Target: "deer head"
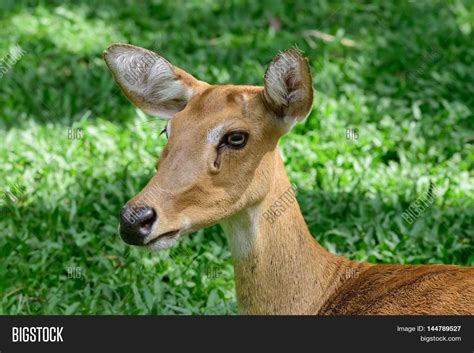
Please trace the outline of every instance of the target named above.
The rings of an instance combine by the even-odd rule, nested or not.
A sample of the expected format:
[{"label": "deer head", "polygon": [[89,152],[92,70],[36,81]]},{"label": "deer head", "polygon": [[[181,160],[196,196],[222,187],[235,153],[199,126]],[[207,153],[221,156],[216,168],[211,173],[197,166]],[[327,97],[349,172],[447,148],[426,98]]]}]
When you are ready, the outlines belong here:
[{"label": "deer head", "polygon": [[226,85],[212,85],[198,80],[183,70],[171,64],[158,54],[145,49],[124,44],[113,44],[104,52],[104,58],[115,79],[127,97],[139,108],[149,114],[168,119],[166,129],[168,141],[156,166],[156,173],[141,192],[134,197],[123,207],[120,217],[120,234],[125,242],[158,250],[170,247],[182,236],[217,223],[246,208],[261,202],[274,181],[279,138],[297,122],[303,120],[311,110],[313,98],[312,78],[309,66],[298,50],[290,49],[276,56],[266,70],[263,87]]}]

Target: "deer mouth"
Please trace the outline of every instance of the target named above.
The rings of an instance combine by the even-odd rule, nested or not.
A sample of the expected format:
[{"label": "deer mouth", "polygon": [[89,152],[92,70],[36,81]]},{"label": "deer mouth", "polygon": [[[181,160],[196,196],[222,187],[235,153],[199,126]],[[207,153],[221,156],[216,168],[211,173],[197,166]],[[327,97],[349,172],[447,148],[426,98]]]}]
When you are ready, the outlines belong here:
[{"label": "deer mouth", "polygon": [[178,229],[179,230],[175,230],[163,233],[144,243],[146,244],[143,245],[153,247],[153,245],[157,244],[160,242],[171,242],[176,241],[180,234],[180,230]]}]

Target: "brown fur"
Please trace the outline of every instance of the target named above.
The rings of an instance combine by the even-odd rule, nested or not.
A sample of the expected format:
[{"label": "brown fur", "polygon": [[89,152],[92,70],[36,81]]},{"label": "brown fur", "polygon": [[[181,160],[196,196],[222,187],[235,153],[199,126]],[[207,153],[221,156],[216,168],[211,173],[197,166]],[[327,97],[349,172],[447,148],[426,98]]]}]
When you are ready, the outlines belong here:
[{"label": "brown fur", "polygon": [[474,269],[467,267],[460,267],[445,265],[378,265],[368,267],[357,277],[344,283],[340,290],[331,296],[320,311],[319,314],[363,314],[410,315],[421,314],[425,315],[474,314]]},{"label": "brown fur", "polygon": [[[183,70],[173,66],[174,81],[182,83],[183,91],[177,91],[176,98],[157,103],[151,98],[129,90],[120,75],[120,70],[131,70],[116,63],[115,58],[125,50],[133,52],[135,47],[124,45],[113,45],[104,56],[118,83],[133,102],[144,110],[158,115],[162,110],[175,116],[169,121],[170,136],[157,167],[157,172],[144,189],[128,203],[132,206],[146,203],[157,211],[158,219],[150,236],[158,240],[161,234],[186,227],[186,234],[217,223],[221,224],[229,241],[233,257],[239,311],[244,314],[390,314],[474,314],[474,268],[443,265],[376,265],[351,261],[327,252],[311,236],[297,203],[288,204],[286,210],[271,222],[264,215],[291,188],[278,149],[278,140],[295,122],[303,119],[310,111],[313,98],[312,79],[308,63],[296,50],[287,51],[275,57],[265,76],[265,87],[235,86],[231,85],[213,86],[197,80]],[[241,150],[219,149],[209,141],[208,132],[217,126],[228,131],[239,129],[249,132],[248,144]],[[136,47],[136,55],[150,52]],[[144,76],[140,82],[149,82],[149,77]],[[186,92],[191,92],[189,99]]]}]

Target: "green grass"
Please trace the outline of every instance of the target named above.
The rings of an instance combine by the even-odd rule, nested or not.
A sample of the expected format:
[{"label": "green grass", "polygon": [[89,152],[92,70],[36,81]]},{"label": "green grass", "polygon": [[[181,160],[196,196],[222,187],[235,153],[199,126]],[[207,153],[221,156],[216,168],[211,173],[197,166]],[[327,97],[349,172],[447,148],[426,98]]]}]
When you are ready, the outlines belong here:
[{"label": "green grass", "polygon": [[[382,263],[438,263],[474,265],[474,46],[474,3],[468,0],[430,1],[279,2],[157,1],[69,1],[2,1],[0,8],[0,58],[7,54],[10,47],[17,43],[27,52],[0,80],[0,182],[2,194],[20,184],[26,188],[17,200],[4,199],[0,205],[0,314],[220,314],[237,313],[230,253],[220,227],[203,230],[179,243],[176,249],[153,255],[124,244],[117,235],[119,208],[144,186],[166,141],[158,134],[164,122],[151,122],[121,95],[100,55],[111,42],[128,42],[154,50],[199,78],[212,83],[261,84],[265,67],[277,52],[296,45],[307,55],[313,70],[316,93],[314,108],[308,120],[294,129],[281,143],[290,179],[298,185],[297,196],[310,229],[317,240],[328,249],[353,259]],[[401,218],[402,212],[429,188],[431,182],[443,192],[411,226]],[[305,36],[305,31],[314,29],[336,36],[331,43]],[[68,128],[82,128],[82,139],[68,140]],[[359,129],[359,140],[346,140],[346,127]],[[270,27],[270,17],[280,22],[282,28]],[[343,37],[355,41],[356,47],[344,45]]]}]

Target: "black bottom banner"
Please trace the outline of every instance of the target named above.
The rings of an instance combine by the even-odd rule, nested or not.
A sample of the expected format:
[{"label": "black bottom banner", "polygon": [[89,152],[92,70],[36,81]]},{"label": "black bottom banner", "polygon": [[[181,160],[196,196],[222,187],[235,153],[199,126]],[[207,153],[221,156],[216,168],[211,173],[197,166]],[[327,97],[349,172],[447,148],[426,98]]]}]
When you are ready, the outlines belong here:
[{"label": "black bottom banner", "polygon": [[251,352],[261,346],[265,351],[272,350],[294,352],[304,351],[331,352],[394,352],[402,350],[406,352],[474,352],[474,316],[388,317],[256,317],[214,316],[210,317],[142,316],[0,316],[0,353],[29,352],[135,352],[168,350],[172,352],[187,351],[194,349],[201,351],[225,351],[239,349]]}]

